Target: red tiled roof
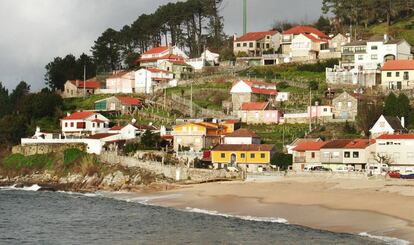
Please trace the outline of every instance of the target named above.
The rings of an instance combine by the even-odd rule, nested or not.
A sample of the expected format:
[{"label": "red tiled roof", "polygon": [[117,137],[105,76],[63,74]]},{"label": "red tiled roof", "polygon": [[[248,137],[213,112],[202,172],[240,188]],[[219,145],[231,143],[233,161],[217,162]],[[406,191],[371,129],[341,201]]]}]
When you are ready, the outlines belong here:
[{"label": "red tiled roof", "polygon": [[120,100],[121,104],[135,106],[137,106],[141,104],[141,101],[139,99],[131,97],[118,96],[117,98]]},{"label": "red tiled roof", "polygon": [[[277,89],[260,88],[261,85],[262,86],[273,87],[277,86],[275,84],[266,82],[249,80],[241,80],[244,82],[249,86],[251,87],[252,91],[252,93],[258,94],[275,95],[278,93]],[[233,86],[239,82],[240,81],[233,83]],[[259,87],[257,87],[258,85]]]},{"label": "red tiled roof", "polygon": [[122,129],[126,126],[122,126],[118,125],[116,126],[112,126],[114,127],[110,128],[110,130],[115,131],[117,131]]},{"label": "red tiled roof", "polygon": [[326,34],[319,30],[313,27],[307,26],[296,26],[282,33],[283,34],[311,34],[309,33],[315,34],[320,38],[325,39],[329,39],[329,38]]},{"label": "red tiled roof", "polygon": [[165,55],[159,58],[160,59],[176,60],[183,60],[185,59],[181,56],[173,54],[168,54],[166,55]]},{"label": "red tiled roof", "polygon": [[387,61],[382,68],[383,71],[402,70],[414,70],[414,60],[389,60],[391,61]]},{"label": "red tiled roof", "polygon": [[109,133],[101,133],[97,134],[94,135],[90,136],[89,135],[89,139],[102,139],[112,136],[116,135],[117,134]]},{"label": "red tiled roof", "polygon": [[387,139],[391,140],[406,139],[414,139],[414,134],[384,134],[377,138],[378,139],[387,140]]},{"label": "red tiled roof", "polygon": [[272,36],[276,34],[278,32],[276,31],[267,31],[263,32],[251,32],[247,33],[244,35],[236,39],[236,42],[250,41],[254,41],[259,40],[264,38],[268,35],[270,35]]},{"label": "red tiled roof", "polygon": [[293,149],[295,151],[316,151],[321,149],[321,148],[327,143],[322,141],[316,142],[312,142],[308,141],[310,142],[305,142],[300,144]]},{"label": "red tiled roof", "polygon": [[223,144],[215,147],[212,151],[271,151],[273,150],[275,146],[273,145],[260,144],[256,144],[236,145],[229,145]]},{"label": "red tiled roof", "polygon": [[269,103],[270,102],[246,102],[248,103],[243,103],[241,107],[241,110],[254,111],[261,110],[265,110],[267,107]]},{"label": "red tiled roof", "polygon": [[271,89],[257,88],[253,87],[252,90],[253,93],[256,94],[262,94],[271,95],[275,95],[279,92],[277,90]]},{"label": "red tiled roof", "polygon": [[165,70],[154,68],[145,68],[149,71],[155,73],[172,73],[172,72]]},{"label": "red tiled roof", "polygon": [[327,40],[323,40],[314,36],[310,34],[303,34],[304,36],[311,40],[315,42],[327,42]]},{"label": "red tiled roof", "polygon": [[375,143],[375,140],[365,139],[354,139],[356,140],[351,140],[351,142],[347,144],[344,148],[349,149],[364,149],[371,144]]},{"label": "red tiled roof", "polygon": [[253,131],[248,129],[242,128],[241,128],[225,136],[226,137],[236,137],[234,138],[242,137],[246,137],[259,138],[259,136]]},{"label": "red tiled roof", "polygon": [[160,47],[156,47],[146,51],[146,52],[143,53],[143,55],[150,54],[156,54],[161,53],[167,51],[169,47],[167,46],[158,46]]},{"label": "red tiled roof", "polygon": [[78,120],[85,119],[89,117],[95,113],[88,111],[84,111],[82,112],[75,112],[70,115],[65,117],[65,118],[62,119],[64,120]]},{"label": "red tiled roof", "polygon": [[76,86],[78,83],[77,88],[83,88],[85,87],[87,89],[98,89],[100,88],[100,84],[99,81],[92,80],[88,80],[84,82],[85,81],[77,80],[70,80],[70,82]]},{"label": "red tiled roof", "polygon": [[94,119],[90,122],[102,123],[106,122],[105,121],[98,119]]}]

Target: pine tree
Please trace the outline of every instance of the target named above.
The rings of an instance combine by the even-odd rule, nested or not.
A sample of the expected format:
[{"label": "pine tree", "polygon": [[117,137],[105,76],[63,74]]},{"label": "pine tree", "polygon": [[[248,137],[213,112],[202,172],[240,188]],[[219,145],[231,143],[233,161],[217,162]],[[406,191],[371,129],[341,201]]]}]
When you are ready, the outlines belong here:
[{"label": "pine tree", "polygon": [[397,116],[398,114],[399,109],[398,108],[398,100],[395,94],[391,92],[386,98],[385,100],[384,111],[384,115],[389,116]]}]

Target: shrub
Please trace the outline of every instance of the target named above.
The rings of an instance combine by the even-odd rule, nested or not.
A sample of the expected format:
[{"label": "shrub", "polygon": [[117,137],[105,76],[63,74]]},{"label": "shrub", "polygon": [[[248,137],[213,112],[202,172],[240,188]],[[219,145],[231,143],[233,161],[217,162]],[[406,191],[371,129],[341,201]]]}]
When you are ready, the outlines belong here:
[{"label": "shrub", "polygon": [[53,164],[54,160],[52,156],[49,154],[41,154],[43,155],[37,154],[35,155],[25,156],[21,154],[13,154],[11,155],[6,157],[3,161],[3,165],[6,169],[15,170],[20,170],[24,168],[26,168],[36,170],[48,167],[50,168]]},{"label": "shrub", "polygon": [[64,151],[64,158],[63,162],[65,166],[69,165],[76,161],[85,155],[86,154],[82,151],[76,148],[69,148]]}]

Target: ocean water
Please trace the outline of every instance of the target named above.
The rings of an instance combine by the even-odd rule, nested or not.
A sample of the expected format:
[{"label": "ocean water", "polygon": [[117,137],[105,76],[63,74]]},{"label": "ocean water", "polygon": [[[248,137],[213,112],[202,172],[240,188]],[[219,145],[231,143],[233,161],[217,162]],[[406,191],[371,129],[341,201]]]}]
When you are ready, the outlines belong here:
[{"label": "ocean water", "polygon": [[242,219],[237,217],[226,217],[218,215],[211,215],[195,210],[182,211],[173,209],[146,205],[135,202],[128,202],[100,196],[34,191],[38,188],[33,188],[29,191],[0,189],[0,244],[131,244],[382,244],[382,242],[361,236],[320,231],[281,223]]}]

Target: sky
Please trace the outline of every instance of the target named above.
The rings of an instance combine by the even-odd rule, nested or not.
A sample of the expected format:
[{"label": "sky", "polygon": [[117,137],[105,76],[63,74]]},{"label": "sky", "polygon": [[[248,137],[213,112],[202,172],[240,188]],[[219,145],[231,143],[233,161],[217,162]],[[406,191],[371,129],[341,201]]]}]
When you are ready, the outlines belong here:
[{"label": "sky", "polygon": [[[83,53],[89,54],[95,40],[109,27],[119,31],[125,24],[130,24],[141,14],[154,12],[159,5],[178,1],[160,0],[0,0],[0,29],[2,33],[0,37],[0,81],[11,91],[19,81],[23,80],[29,83],[33,91],[39,90],[45,86],[44,76],[45,72],[45,65],[58,56],[62,57],[68,54],[78,56]],[[306,23],[317,19],[321,14],[321,0],[248,0],[248,31],[261,31],[270,29],[274,22],[287,20]],[[225,32],[230,35],[242,33],[242,0],[224,0],[221,11],[225,21]]]}]

